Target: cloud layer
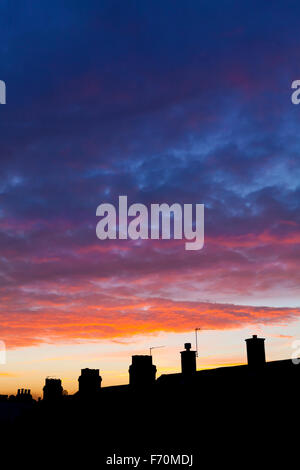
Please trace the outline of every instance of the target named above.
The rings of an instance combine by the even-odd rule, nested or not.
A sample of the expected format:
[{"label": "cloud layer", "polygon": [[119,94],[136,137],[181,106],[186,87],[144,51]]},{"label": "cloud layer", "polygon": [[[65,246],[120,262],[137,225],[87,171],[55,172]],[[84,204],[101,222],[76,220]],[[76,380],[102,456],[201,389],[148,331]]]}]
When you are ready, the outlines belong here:
[{"label": "cloud layer", "polygon": [[[7,83],[7,105],[0,108],[1,129],[0,232],[0,337],[13,346],[35,344],[47,340],[75,340],[79,338],[106,338],[161,331],[186,331],[198,325],[208,328],[234,328],[244,324],[288,321],[299,315],[299,292],[300,220],[299,109],[290,102],[290,83],[299,77],[298,24],[295,4],[287,2],[263,5],[259,2],[224,2],[217,10],[208,2],[131,2],[90,2],[83,7],[80,3],[54,1],[49,5],[21,6],[17,13],[8,5],[1,5],[0,24],[4,39],[0,46],[2,77]],[[199,252],[187,252],[179,241],[99,241],[96,237],[96,207],[103,202],[116,203],[119,194],[128,194],[129,203],[205,203],[205,248]]]}]

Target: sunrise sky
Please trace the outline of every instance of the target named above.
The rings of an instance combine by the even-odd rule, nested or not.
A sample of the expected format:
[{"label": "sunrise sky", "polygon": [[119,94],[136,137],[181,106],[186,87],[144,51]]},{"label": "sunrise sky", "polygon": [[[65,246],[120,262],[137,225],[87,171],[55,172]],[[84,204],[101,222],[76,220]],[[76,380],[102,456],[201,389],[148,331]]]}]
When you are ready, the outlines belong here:
[{"label": "sunrise sky", "polygon": [[[7,364],[0,364],[0,393],[15,393],[17,388],[29,388],[39,397],[46,376],[60,377],[70,394],[77,390],[77,379],[82,367],[100,368],[104,386],[127,382],[131,354],[147,354],[150,346],[165,346],[152,352],[159,373],[180,371],[179,352],[186,341],[194,342],[194,328],[200,327],[198,369],[246,362],[244,339],[254,333],[266,337],[267,360],[291,357],[293,339],[300,339],[299,269],[300,247],[300,178],[299,141],[300,107],[291,103],[291,81],[300,79],[299,24],[300,7],[296,2],[224,1],[81,1],[1,3],[0,10],[0,79],[7,83],[7,104],[0,107],[0,340],[6,342]],[[96,236],[96,207],[103,202],[117,204],[119,195],[128,195],[128,203],[205,203],[205,245],[201,251],[185,251],[184,241],[160,241],[99,240]]]}]

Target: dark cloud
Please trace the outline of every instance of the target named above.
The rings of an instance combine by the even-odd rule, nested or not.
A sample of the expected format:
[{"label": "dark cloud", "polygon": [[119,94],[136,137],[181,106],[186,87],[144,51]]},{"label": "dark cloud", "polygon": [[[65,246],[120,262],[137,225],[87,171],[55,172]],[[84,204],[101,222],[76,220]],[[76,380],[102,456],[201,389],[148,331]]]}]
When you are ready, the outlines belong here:
[{"label": "dark cloud", "polygon": [[[0,108],[1,129],[0,200],[0,268],[1,290],[6,308],[13,315],[15,304],[5,300],[6,293],[24,301],[22,314],[40,305],[40,298],[23,297],[23,288],[40,289],[49,297],[53,284],[69,291],[73,285],[81,286],[84,297],[93,296],[92,282],[109,282],[110,291],[118,292],[126,279],[128,295],[136,295],[135,282],[140,278],[141,298],[186,299],[186,293],[196,299],[199,289],[213,301],[215,296],[232,294],[232,303],[274,291],[282,300],[299,295],[297,266],[299,255],[299,109],[290,102],[291,81],[299,77],[297,5],[293,2],[260,3],[227,1],[216,7],[209,2],[110,2],[52,2],[47,5],[21,4],[17,10],[7,1],[0,8],[1,45],[1,78],[7,81],[7,105]],[[95,238],[96,208],[101,202],[117,202],[118,194],[127,194],[130,202],[204,203],[206,207],[205,249],[198,253],[186,253],[182,243],[146,242],[142,244],[114,242],[105,244]]]}]

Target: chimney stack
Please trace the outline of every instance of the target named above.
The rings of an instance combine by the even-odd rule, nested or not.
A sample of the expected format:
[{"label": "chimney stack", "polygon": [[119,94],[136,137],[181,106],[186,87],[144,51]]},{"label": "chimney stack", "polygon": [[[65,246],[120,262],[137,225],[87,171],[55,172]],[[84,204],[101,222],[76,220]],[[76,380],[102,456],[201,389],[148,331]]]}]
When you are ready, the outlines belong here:
[{"label": "chimney stack", "polygon": [[43,388],[43,399],[47,401],[56,401],[62,398],[62,394],[63,390],[62,386],[61,381],[60,379],[48,378],[47,377],[45,381],[45,385]]},{"label": "chimney stack", "polygon": [[191,350],[191,343],[186,343],[184,344],[185,350],[181,352],[181,363],[182,375],[187,378],[193,376],[196,372],[196,351]]},{"label": "chimney stack", "polygon": [[79,385],[79,392],[83,397],[83,394],[86,398],[88,396],[92,396],[98,393],[100,390],[102,379],[99,373],[99,369],[94,369],[84,368],[86,369],[81,369],[81,374],[78,379]]},{"label": "chimney stack", "polygon": [[253,335],[252,338],[249,338],[244,341],[246,341],[247,353],[248,364],[249,366],[257,368],[257,367],[261,367],[265,364],[266,360],[265,355],[265,348],[264,344],[265,338],[258,338],[257,335]]},{"label": "chimney stack", "polygon": [[130,386],[138,388],[145,388],[154,384],[156,377],[156,366],[152,364],[152,355],[133,355],[132,358],[132,363],[129,368],[129,378]]}]

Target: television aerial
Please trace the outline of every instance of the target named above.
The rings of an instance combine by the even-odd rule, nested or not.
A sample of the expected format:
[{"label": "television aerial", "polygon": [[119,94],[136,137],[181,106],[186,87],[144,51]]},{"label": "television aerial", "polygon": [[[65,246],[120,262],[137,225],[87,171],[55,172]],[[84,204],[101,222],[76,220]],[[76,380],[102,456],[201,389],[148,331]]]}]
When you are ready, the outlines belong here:
[{"label": "television aerial", "polygon": [[198,357],[198,331],[202,330],[200,329],[202,328],[195,328],[195,332],[196,348],[196,357]]},{"label": "television aerial", "polygon": [[150,352],[150,356],[152,356],[152,350],[154,349],[158,349],[166,347],[164,346],[157,346],[155,347],[151,347],[149,348]]}]

